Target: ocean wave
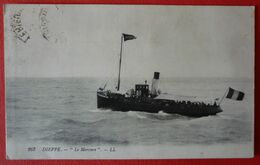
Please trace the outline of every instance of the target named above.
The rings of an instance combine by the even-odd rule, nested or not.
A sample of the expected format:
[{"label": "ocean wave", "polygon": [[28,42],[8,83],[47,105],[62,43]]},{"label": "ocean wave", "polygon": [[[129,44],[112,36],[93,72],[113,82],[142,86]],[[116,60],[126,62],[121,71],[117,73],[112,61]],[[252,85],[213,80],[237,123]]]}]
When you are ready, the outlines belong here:
[{"label": "ocean wave", "polygon": [[[114,120],[104,118],[98,119],[91,121],[89,121],[85,122],[72,119],[65,118],[67,119],[62,119],[51,124],[50,127],[54,128],[70,128],[72,127],[77,128],[81,129],[79,128],[90,127],[91,125],[91,128],[95,128],[108,124],[106,123],[110,123]],[[120,118],[116,121],[114,122],[120,122]],[[65,129],[61,129],[63,130]]]},{"label": "ocean wave", "polygon": [[75,98],[75,96],[74,95],[70,95],[67,97],[71,98]]},{"label": "ocean wave", "polygon": [[166,116],[171,114],[166,113],[162,111],[159,111],[158,114],[161,115]]},{"label": "ocean wave", "polygon": [[176,114],[170,114],[166,115],[162,114],[164,115],[160,114],[153,114],[149,115],[149,117],[150,119],[162,121],[163,120],[170,121],[168,120],[178,121],[176,120],[181,121],[179,120],[183,121],[187,121],[186,120],[191,118],[184,116]]},{"label": "ocean wave", "polygon": [[157,113],[138,112],[136,111],[130,111],[126,113],[128,114],[127,115],[131,117],[135,117],[139,119],[155,120],[159,121],[166,120],[179,120],[177,119],[185,120],[190,118],[188,117],[176,114],[172,114],[166,113],[162,111],[160,111]]},{"label": "ocean wave", "polygon": [[70,101],[66,101],[62,104],[69,105],[75,103],[75,101],[68,100]]},{"label": "ocean wave", "polygon": [[85,137],[82,141],[83,143],[90,144],[102,144],[117,145],[124,145],[129,144],[129,141],[125,140],[121,140],[117,139],[107,138],[100,136],[91,136],[89,137]]},{"label": "ocean wave", "polygon": [[200,121],[205,121],[212,120],[218,118],[219,118],[219,117],[215,115],[216,116],[205,116],[197,118],[193,118],[192,122],[193,121],[196,122],[197,121],[202,122]]},{"label": "ocean wave", "polygon": [[89,132],[82,131],[78,131],[76,132],[72,130],[67,130],[61,129],[59,130],[58,130],[52,134],[49,135],[41,138],[39,140],[49,141],[60,142],[68,144],[93,144],[97,145],[101,144],[118,145],[125,145],[129,144],[129,141],[120,139],[117,139],[109,137],[101,136],[97,134],[94,135],[93,133]]},{"label": "ocean wave", "polygon": [[112,112],[112,110],[110,109],[91,109],[87,111],[97,113],[109,112]]},{"label": "ocean wave", "polygon": [[65,118],[67,119],[62,119],[51,124],[52,125],[56,127],[57,126],[61,126],[59,125],[66,126],[66,125],[73,126],[85,126],[88,124],[86,122],[78,121],[71,119]]},{"label": "ocean wave", "polygon": [[88,125],[95,126],[100,126],[105,125],[109,122],[115,121],[110,119],[106,119],[102,118],[104,119],[99,119],[94,121],[88,122]]},{"label": "ocean wave", "polygon": [[211,116],[207,116],[199,118],[195,118],[194,121],[208,121],[219,120],[217,121],[221,120],[223,122],[228,122],[237,123],[237,124],[245,122],[245,120],[240,120],[242,119],[237,118],[234,116],[225,115],[217,114],[219,115]]},{"label": "ocean wave", "polygon": [[12,105],[7,105],[7,108],[13,110],[41,110],[46,108],[44,108],[35,106],[31,106],[27,105],[26,106],[17,104],[10,104]]},{"label": "ocean wave", "polygon": [[127,114],[128,116],[135,117],[142,119],[148,118],[144,115],[142,115],[142,114],[135,111],[128,111]]},{"label": "ocean wave", "polygon": [[[162,111],[160,111],[157,113],[152,113],[136,111],[129,111],[125,112],[117,111],[113,111],[110,109],[92,109],[87,111],[97,113],[108,113],[108,112],[112,114],[111,112],[113,112],[113,116],[114,114],[116,117],[116,119],[119,123],[122,119],[124,121],[127,119],[138,119],[142,121],[151,120],[168,120],[179,119],[184,120],[189,119],[189,117],[176,114],[172,114],[166,113]],[[103,119],[102,122],[106,122]],[[95,121],[97,122],[101,122],[101,121]]]}]

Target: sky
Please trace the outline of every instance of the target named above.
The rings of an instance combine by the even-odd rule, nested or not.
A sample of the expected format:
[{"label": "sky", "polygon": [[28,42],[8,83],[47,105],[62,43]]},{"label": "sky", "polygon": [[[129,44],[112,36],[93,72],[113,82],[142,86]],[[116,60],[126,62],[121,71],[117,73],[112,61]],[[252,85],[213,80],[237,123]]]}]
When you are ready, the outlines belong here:
[{"label": "sky", "polygon": [[[117,5],[6,5],[5,9],[5,18],[4,22],[5,32],[5,69],[6,77],[116,77],[118,73],[121,33],[134,34],[138,39],[123,42],[122,77],[151,77],[154,71],[160,72],[163,77],[216,77],[253,78],[254,74],[254,8],[250,7],[218,6],[189,6]],[[31,37],[25,42],[20,40],[11,25],[14,14],[19,12],[21,13],[19,26]]]}]

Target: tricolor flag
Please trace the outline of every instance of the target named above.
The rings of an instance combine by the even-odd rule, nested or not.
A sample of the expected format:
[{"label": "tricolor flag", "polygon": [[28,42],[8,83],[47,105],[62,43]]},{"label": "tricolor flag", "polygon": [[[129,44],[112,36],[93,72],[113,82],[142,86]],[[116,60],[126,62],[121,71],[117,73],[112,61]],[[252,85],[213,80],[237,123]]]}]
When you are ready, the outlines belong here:
[{"label": "tricolor flag", "polygon": [[122,33],[124,34],[122,34],[123,36],[124,41],[136,39],[137,38],[133,35],[127,34]]},{"label": "tricolor flag", "polygon": [[229,88],[228,90],[228,94],[226,95],[226,99],[227,98],[240,101],[243,100],[244,96],[244,93],[240,91],[236,90],[232,88]]}]

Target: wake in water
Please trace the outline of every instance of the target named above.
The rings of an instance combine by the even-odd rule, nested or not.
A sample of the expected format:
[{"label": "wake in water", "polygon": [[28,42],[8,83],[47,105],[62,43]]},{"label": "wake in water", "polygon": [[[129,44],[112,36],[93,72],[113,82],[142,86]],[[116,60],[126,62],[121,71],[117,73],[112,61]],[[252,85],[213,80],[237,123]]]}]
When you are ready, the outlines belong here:
[{"label": "wake in water", "polygon": [[168,114],[162,111],[159,111],[159,113],[152,113],[140,112],[134,111],[131,111],[127,112],[127,115],[133,117],[140,118],[140,119],[157,120],[176,120],[180,119],[181,120],[192,119],[192,118],[176,114]]},{"label": "wake in water", "polygon": [[191,117],[184,116],[177,114],[169,114],[162,111],[160,111],[157,113],[151,113],[143,112],[133,111],[123,112],[117,111],[113,111],[110,109],[91,109],[93,110],[88,110],[89,112],[100,113],[109,113],[120,114],[120,115],[125,117],[126,116],[133,117],[141,119],[148,119],[163,120],[180,119],[194,119]]},{"label": "wake in water", "polygon": [[92,109],[87,111],[91,112],[98,113],[111,112],[113,110],[107,109],[101,109],[103,110],[99,109]]}]

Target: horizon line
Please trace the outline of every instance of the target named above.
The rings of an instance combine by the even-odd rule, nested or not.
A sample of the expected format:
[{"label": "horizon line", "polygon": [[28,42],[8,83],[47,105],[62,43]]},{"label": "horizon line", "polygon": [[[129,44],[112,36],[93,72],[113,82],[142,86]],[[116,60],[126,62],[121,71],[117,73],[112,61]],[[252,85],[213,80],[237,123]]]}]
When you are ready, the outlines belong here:
[{"label": "horizon line", "polygon": [[[117,79],[117,77],[115,76],[5,76],[5,79],[12,78],[102,78]],[[172,77],[166,76],[168,77],[160,77],[160,79],[175,78],[225,78],[242,79],[255,79],[255,77],[239,77],[223,76],[207,76],[209,77],[201,76],[190,76],[192,77],[186,76],[180,76]],[[120,78],[147,78],[146,76],[142,77],[138,76],[132,77],[124,76]],[[151,78],[152,80],[152,75]]]}]

